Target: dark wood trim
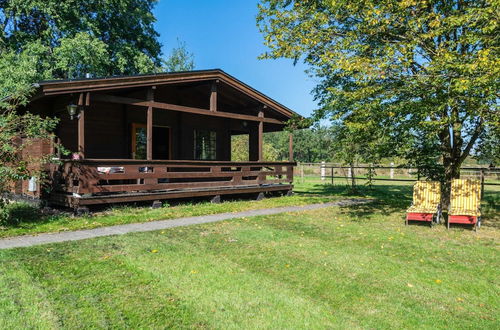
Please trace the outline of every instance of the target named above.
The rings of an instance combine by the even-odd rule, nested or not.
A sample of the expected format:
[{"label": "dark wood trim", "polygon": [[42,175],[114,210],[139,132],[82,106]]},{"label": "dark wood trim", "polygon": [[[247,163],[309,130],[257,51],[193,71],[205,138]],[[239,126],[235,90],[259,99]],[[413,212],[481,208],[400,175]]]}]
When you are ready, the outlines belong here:
[{"label": "dark wood trim", "polygon": [[134,160],[135,159],[137,146],[137,129],[140,128],[147,128],[147,126],[146,124],[136,123],[132,123],[131,126],[131,156]]},{"label": "dark wood trim", "polygon": [[178,73],[170,73],[150,75],[144,75],[115,77],[99,79],[91,79],[67,81],[53,81],[40,83],[44,95],[49,95],[73,93],[103,90],[110,90],[124,88],[128,88],[145,87],[153,85],[165,85],[191,82],[210,81],[218,79],[237,90],[251,97],[260,103],[268,105],[273,109],[290,118],[297,114],[288,108],[221,70],[207,70]]},{"label": "dark wood trim", "polygon": [[277,165],[288,166],[296,166],[297,162],[290,162],[286,161],[274,162],[246,161],[242,162],[226,161],[189,160],[153,160],[149,161],[138,159],[84,159],[82,160],[65,160],[64,162],[68,164],[101,165],[113,165],[120,166],[123,164],[131,164],[143,166],[148,166],[156,164],[161,165],[161,164],[170,165],[182,165],[217,166],[217,165],[230,167],[245,166],[273,166]]},{"label": "dark wood trim", "polygon": [[[260,121],[258,125],[258,161],[263,161],[263,121]],[[261,118],[265,117],[264,116],[264,112],[263,111],[259,111],[258,117]]]},{"label": "dark wood trim", "polygon": [[90,92],[83,92],[79,94],[78,102],[78,106],[90,106]]},{"label": "dark wood trim", "polygon": [[160,102],[143,100],[125,97],[111,95],[95,94],[91,97],[94,101],[103,102],[133,105],[139,106],[150,107],[167,110],[184,112],[202,115],[236,119],[251,121],[264,122],[284,125],[282,121],[276,119],[270,118],[259,117],[219,111],[215,112],[208,109],[204,109],[164,103]]},{"label": "dark wood trim", "polygon": [[79,113],[78,120],[78,152],[81,158],[85,158],[85,109],[81,108]]},{"label": "dark wood trim", "polygon": [[[147,156],[146,160],[152,160],[152,155],[153,133],[153,108],[150,104],[147,109],[147,129],[146,127],[147,133]],[[154,101],[154,85],[153,87],[147,90],[147,97],[146,97],[148,101]]]},{"label": "dark wood trim", "polygon": [[158,200],[164,200],[182,198],[187,198],[208,196],[221,195],[230,195],[245,194],[265,192],[287,192],[293,190],[293,185],[289,184],[276,184],[278,185],[240,187],[220,189],[221,188],[197,190],[190,190],[166,192],[137,193],[133,194],[120,194],[105,196],[97,196],[77,198],[70,195],[60,194],[51,194],[51,202],[55,204],[71,207],[75,207],[89,205],[128,202],[136,202]]},{"label": "dark wood trim", "polygon": [[214,82],[213,82],[211,86],[210,105],[210,111],[215,112],[217,111],[217,86],[218,80]]},{"label": "dark wood trim", "polygon": [[84,102],[85,97],[86,96],[84,95],[88,93],[80,93],[79,94],[77,105],[80,106],[84,106],[85,104],[85,100]]}]

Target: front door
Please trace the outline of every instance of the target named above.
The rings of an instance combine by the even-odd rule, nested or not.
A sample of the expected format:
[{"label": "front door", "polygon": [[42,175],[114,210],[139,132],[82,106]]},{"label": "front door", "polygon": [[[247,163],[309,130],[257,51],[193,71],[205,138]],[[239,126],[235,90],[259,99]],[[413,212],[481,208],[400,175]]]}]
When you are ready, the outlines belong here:
[{"label": "front door", "polygon": [[[170,159],[170,128],[161,126],[153,126],[153,132],[152,158],[158,160],[165,160]],[[132,159],[147,159],[147,130],[146,125],[142,124],[132,123]]]},{"label": "front door", "polygon": [[152,155],[153,159],[164,160],[170,159],[170,128],[166,127],[154,126],[153,129],[153,138]]}]

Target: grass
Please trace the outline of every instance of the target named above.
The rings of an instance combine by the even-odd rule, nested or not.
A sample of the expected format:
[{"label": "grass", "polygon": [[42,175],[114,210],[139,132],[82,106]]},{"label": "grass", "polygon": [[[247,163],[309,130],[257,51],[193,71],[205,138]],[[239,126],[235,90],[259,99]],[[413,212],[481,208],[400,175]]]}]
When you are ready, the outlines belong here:
[{"label": "grass", "polygon": [[[339,199],[341,195],[330,196],[323,194],[298,194],[289,197],[269,198],[259,201],[249,199],[237,200],[227,200],[220,204],[213,204],[205,200],[194,203],[185,201],[175,205],[156,209],[152,209],[148,206],[124,206],[112,207],[104,211],[94,213],[90,216],[82,216],[78,217],[66,214],[46,216],[42,216],[11,226],[0,227],[0,238],[31,234],[87,229],[114,225],[176,218],[220,213],[235,212],[258,209],[329,202]],[[311,184],[301,184],[299,190],[306,191]]]},{"label": "grass", "polygon": [[[185,201],[174,205],[156,209],[144,206],[125,206],[111,207],[103,211],[94,213],[90,216],[82,216],[78,217],[66,214],[35,217],[30,221],[25,221],[15,225],[0,227],[0,238],[17,236],[95,228],[114,225],[203,215],[230,212],[236,212],[257,209],[330,202],[344,198],[357,197],[347,191],[345,185],[345,180],[335,179],[335,185],[323,184],[329,180],[323,181],[317,178],[307,178],[302,182],[296,182],[294,191],[296,195],[288,197],[270,198],[258,201],[248,199],[236,200],[227,200],[220,204],[212,204],[205,200],[194,203]],[[375,187],[381,187],[371,191],[362,185],[366,182],[359,180],[363,196],[375,198],[386,198],[390,191],[391,187],[399,187],[406,203],[401,204],[401,208],[406,209],[411,203],[411,183],[407,182],[392,183],[390,186],[383,182],[375,182]],[[500,186],[488,186],[483,203],[483,209],[486,213],[484,221],[488,222],[488,212],[494,212],[494,205],[500,203]],[[394,198],[403,198],[401,195]]]},{"label": "grass", "polygon": [[[376,185],[372,191],[364,190],[365,195],[378,197],[378,202],[360,207],[330,208],[319,210],[240,219],[168,230],[0,251],[0,328],[258,328],[498,328],[499,292],[499,266],[498,191],[485,195],[485,211],[489,220],[477,234],[468,228],[454,227],[448,232],[442,225],[432,228],[418,225],[404,226],[402,221],[405,208],[411,199],[411,187],[404,185]],[[303,198],[310,196],[325,196],[342,191],[342,187],[308,183],[299,189]]]}]

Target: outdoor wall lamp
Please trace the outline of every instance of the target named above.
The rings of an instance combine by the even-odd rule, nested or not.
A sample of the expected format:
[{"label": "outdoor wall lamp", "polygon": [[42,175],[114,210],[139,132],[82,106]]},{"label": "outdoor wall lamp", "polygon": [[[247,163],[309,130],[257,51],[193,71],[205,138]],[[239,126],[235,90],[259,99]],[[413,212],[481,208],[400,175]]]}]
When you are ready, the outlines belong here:
[{"label": "outdoor wall lamp", "polygon": [[71,119],[72,121],[76,115],[77,118],[79,114],[79,107],[76,105],[72,103],[68,105],[67,106],[67,110],[69,115]]}]

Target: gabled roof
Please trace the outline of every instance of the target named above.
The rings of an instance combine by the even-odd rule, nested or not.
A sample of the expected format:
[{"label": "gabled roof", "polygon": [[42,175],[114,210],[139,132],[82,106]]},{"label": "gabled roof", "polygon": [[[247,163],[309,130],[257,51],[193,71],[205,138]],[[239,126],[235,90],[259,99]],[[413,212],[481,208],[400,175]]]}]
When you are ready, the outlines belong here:
[{"label": "gabled roof", "polygon": [[300,116],[295,112],[283,105],[246,84],[223,71],[219,69],[213,69],[211,70],[200,70],[180,72],[149,74],[125,76],[117,76],[102,78],[91,78],[71,80],[61,80],[43,81],[37,84],[39,88],[39,92],[42,96],[66,94],[72,93],[98,91],[150,86],[156,85],[157,86],[173,84],[203,81],[219,80],[225,83],[248,96],[288,117]]}]

